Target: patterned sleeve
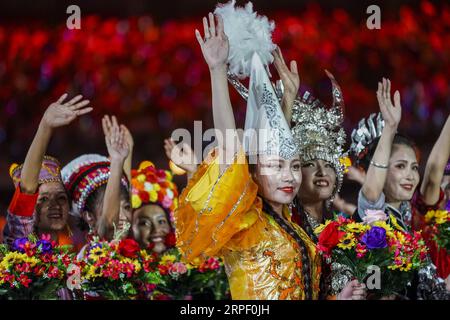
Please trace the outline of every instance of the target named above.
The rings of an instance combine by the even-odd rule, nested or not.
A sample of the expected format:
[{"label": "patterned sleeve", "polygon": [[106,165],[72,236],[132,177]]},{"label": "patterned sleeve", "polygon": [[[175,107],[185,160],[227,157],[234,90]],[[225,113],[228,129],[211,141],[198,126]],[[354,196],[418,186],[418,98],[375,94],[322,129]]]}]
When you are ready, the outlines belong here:
[{"label": "patterned sleeve", "polygon": [[3,240],[6,244],[10,245],[18,238],[26,237],[33,232],[34,222],[34,211],[38,196],[38,193],[30,195],[22,193],[19,186],[17,186],[12,200],[7,211],[7,221],[3,231]]},{"label": "patterned sleeve", "polygon": [[359,192],[358,197],[358,214],[361,219],[363,219],[366,214],[365,213],[366,210],[380,210],[384,211],[385,209],[385,196],[383,192],[380,195],[379,199],[374,202],[368,200],[363,193],[361,188]]},{"label": "patterned sleeve", "polygon": [[233,163],[222,173],[220,173],[217,150],[214,150],[196,172],[181,195],[178,208],[175,213],[175,222],[177,237],[177,246],[187,261],[192,261],[197,257],[201,261],[207,257],[217,255],[222,248],[233,243],[232,238],[241,238],[243,233],[247,230],[257,221],[259,211],[254,209],[254,204],[257,199],[257,186],[253,181],[248,170],[245,154],[241,151],[236,155]]}]

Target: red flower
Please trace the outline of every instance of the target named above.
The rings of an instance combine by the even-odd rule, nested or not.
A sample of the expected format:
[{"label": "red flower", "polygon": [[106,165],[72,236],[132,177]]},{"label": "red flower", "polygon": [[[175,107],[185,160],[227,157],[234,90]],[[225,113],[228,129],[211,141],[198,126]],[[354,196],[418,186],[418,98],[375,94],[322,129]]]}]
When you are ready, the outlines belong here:
[{"label": "red flower", "polygon": [[339,242],[340,238],[342,237],[344,233],[338,230],[339,223],[334,221],[330,223],[329,223],[320,234],[318,240],[318,245],[321,251],[323,251],[327,253],[331,251]]},{"label": "red flower", "polygon": [[58,278],[59,276],[59,271],[58,267],[52,266],[50,266],[48,272],[47,276],[50,278]]},{"label": "red flower", "polygon": [[174,247],[176,244],[176,237],[174,232],[173,231],[169,233],[168,233],[165,238],[165,242],[166,246],[170,248],[170,247]]},{"label": "red flower", "polygon": [[29,287],[29,284],[33,281],[27,277],[27,276],[23,274],[21,275],[20,275],[19,279],[18,279],[21,284],[27,288]]},{"label": "red flower", "polygon": [[134,239],[128,239],[130,238],[122,240],[119,244],[119,252],[122,256],[130,258],[135,258],[137,257],[137,253],[140,250],[139,245]]},{"label": "red flower", "polygon": [[150,242],[147,247],[147,250],[151,251],[155,247],[155,243],[154,242]]},{"label": "red flower", "polygon": [[139,191],[139,198],[141,199],[143,203],[147,203],[150,202],[150,197],[148,192],[144,191]]},{"label": "red flower", "polygon": [[159,272],[162,275],[167,275],[169,271],[169,267],[168,266],[160,265],[158,266]]}]

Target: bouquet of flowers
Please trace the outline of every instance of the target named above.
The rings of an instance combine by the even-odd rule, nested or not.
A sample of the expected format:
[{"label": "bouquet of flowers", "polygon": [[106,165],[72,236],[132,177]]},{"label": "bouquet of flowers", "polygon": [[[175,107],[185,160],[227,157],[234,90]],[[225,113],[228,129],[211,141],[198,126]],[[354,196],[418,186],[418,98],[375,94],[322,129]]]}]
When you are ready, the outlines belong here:
[{"label": "bouquet of flowers", "polygon": [[[387,216],[381,211],[368,212],[364,223],[358,223],[353,220],[340,216],[334,220],[328,220],[325,224],[318,227],[315,231],[319,235],[317,249],[328,261],[332,260],[336,262],[347,266],[355,277],[360,283],[365,283],[368,277],[372,275],[372,271],[379,267],[380,287],[374,293],[383,296],[400,293],[412,278],[412,272],[423,266],[426,258],[427,248],[421,234],[417,232],[410,234],[398,228],[394,229],[386,222]],[[398,225],[392,221],[394,225]]]},{"label": "bouquet of flowers", "polygon": [[432,239],[435,241],[439,248],[445,248],[450,253],[450,212],[446,210],[432,210],[427,212],[425,216],[425,221],[432,236]]},{"label": "bouquet of flowers", "polygon": [[89,244],[85,251],[83,259],[79,262],[81,266],[81,287],[86,294],[95,293],[105,299],[117,300],[128,299],[151,299],[154,290],[156,286],[163,282],[157,268],[157,256],[139,248],[138,243],[132,239],[114,240],[110,242],[94,239]]},{"label": "bouquet of flowers", "polygon": [[229,298],[229,290],[227,278],[222,263],[218,259],[211,257],[198,265],[194,265],[182,262],[180,252],[175,248],[171,248],[162,255],[159,260],[158,269],[165,283],[157,287],[157,293],[155,290],[155,299],[185,300],[196,299],[206,299],[223,300]]},{"label": "bouquet of flowers", "polygon": [[0,295],[9,299],[24,299],[28,300],[33,299],[39,300],[58,299],[58,290],[66,287],[66,282],[68,274],[67,270],[68,266],[72,263],[73,255],[70,251],[70,246],[60,246],[50,239],[50,235],[44,235],[39,239],[33,235],[28,236],[30,237],[16,239],[11,247],[4,245],[0,245]]}]

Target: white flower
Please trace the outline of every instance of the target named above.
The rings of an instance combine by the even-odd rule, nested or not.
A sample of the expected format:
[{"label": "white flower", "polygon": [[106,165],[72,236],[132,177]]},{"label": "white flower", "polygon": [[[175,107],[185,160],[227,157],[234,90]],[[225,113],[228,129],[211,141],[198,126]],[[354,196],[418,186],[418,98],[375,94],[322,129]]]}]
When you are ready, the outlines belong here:
[{"label": "white flower", "polygon": [[378,221],[386,221],[388,218],[384,211],[380,210],[369,210],[369,209],[365,211],[366,215],[363,219],[362,219],[365,224],[371,225]]},{"label": "white flower", "polygon": [[145,182],[144,185],[144,190],[148,192],[153,190],[154,189],[152,184],[148,182]]}]

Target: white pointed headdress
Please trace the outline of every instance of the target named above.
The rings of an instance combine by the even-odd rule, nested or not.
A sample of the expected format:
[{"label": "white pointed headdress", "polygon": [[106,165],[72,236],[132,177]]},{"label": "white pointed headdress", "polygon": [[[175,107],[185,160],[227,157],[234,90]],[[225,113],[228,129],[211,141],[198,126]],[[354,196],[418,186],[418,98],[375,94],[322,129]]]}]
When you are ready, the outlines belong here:
[{"label": "white pointed headdress", "polygon": [[247,102],[247,107],[245,123],[245,127],[244,148],[247,154],[252,155],[256,154],[273,155],[277,155],[284,159],[290,159],[298,154],[290,129],[282,111],[278,98],[270,81],[266,70],[257,53],[254,52],[251,62],[251,71]]}]

